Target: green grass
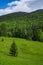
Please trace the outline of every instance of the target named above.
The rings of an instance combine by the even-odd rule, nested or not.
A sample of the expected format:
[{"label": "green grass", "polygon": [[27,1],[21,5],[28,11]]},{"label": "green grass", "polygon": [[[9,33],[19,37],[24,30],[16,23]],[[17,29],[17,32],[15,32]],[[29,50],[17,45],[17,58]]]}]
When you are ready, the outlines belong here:
[{"label": "green grass", "polygon": [[[29,41],[24,39],[16,38],[9,38],[5,37],[0,37],[0,61],[0,65],[43,65],[43,42],[33,41]],[[18,49],[18,56],[17,57],[13,57],[9,55],[10,48],[13,41],[14,39]],[[2,41],[1,42],[2,38],[4,38],[4,41]]]}]

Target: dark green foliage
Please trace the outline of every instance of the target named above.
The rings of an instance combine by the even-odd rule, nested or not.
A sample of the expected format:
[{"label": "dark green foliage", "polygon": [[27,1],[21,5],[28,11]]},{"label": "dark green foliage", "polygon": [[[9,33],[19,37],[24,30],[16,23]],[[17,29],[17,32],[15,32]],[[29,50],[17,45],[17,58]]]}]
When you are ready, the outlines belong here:
[{"label": "dark green foliage", "polygon": [[[42,36],[43,36],[43,10],[39,10],[31,13],[19,12],[17,13],[8,14],[8,15],[2,16],[0,17],[0,22],[1,24],[0,24],[0,36],[6,36],[7,35],[8,37],[17,37],[17,38],[24,38],[29,40],[34,40],[34,41],[42,41],[43,40],[43,37]],[[6,24],[2,24],[2,22],[5,22]],[[8,24],[6,25],[6,24]],[[7,27],[7,28],[6,28]],[[41,32],[40,31],[41,31]],[[39,39],[40,38],[40,39]]]},{"label": "dark green foliage", "polygon": [[38,40],[42,42],[43,42],[43,33],[41,29],[39,29],[38,32]]},{"label": "dark green foliage", "polygon": [[3,36],[7,36],[7,27],[5,23],[2,23],[0,27],[0,35]]},{"label": "dark green foliage", "polygon": [[10,55],[13,56],[17,56],[18,55],[17,50],[16,44],[13,40],[13,42],[10,49]]}]

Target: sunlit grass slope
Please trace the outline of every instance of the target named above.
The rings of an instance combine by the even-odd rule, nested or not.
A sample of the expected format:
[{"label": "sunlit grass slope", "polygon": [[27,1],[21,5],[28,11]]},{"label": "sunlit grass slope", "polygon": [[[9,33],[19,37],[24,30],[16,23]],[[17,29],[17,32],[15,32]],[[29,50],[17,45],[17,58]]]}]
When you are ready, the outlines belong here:
[{"label": "sunlit grass slope", "polygon": [[[23,39],[18,38],[14,38],[0,37],[0,65],[43,65],[43,43],[41,42],[34,41],[30,41]],[[17,46],[18,52],[18,56],[17,57],[13,57],[9,55],[11,45],[13,41],[14,40]],[[5,40],[3,41],[2,42],[2,38]]]}]

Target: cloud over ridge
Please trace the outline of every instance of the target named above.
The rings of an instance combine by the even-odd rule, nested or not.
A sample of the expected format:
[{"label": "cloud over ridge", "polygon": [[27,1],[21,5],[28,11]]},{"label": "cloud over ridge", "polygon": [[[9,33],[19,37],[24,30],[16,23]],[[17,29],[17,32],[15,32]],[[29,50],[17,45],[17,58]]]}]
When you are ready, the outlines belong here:
[{"label": "cloud over ridge", "polygon": [[[0,9],[0,15],[2,15],[14,12],[20,12],[18,11],[25,12],[31,12],[38,9],[38,6],[37,8],[31,7],[35,5],[34,4],[30,5],[32,4],[30,3],[35,3],[36,0],[24,0],[16,1],[18,0],[14,1],[13,1],[9,3],[7,3],[7,7],[3,9]],[[40,7],[43,8],[43,5]]]}]

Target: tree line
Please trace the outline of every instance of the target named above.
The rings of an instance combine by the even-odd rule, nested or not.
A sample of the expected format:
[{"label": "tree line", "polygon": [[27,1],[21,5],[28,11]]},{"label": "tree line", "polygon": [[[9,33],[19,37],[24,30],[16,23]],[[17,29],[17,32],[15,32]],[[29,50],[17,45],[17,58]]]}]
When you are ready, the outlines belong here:
[{"label": "tree line", "polygon": [[24,25],[17,23],[15,26],[15,27],[8,29],[7,25],[5,24],[7,23],[2,23],[0,26],[0,36],[6,36],[11,37],[24,38],[28,40],[41,41],[43,42],[43,23],[42,25],[43,22],[39,22],[38,24],[36,23],[28,22],[30,23],[25,23]]}]

